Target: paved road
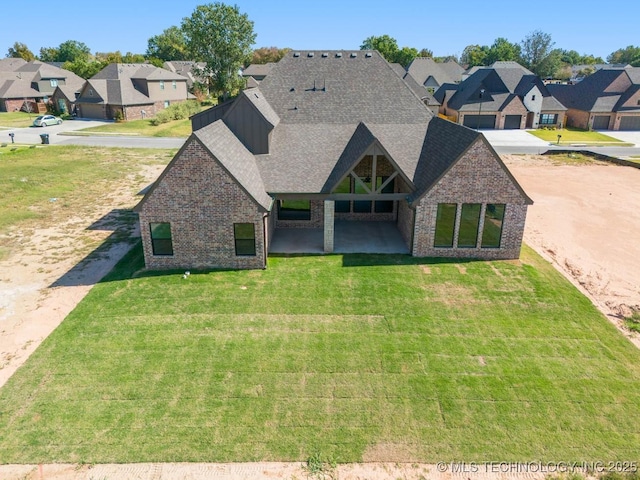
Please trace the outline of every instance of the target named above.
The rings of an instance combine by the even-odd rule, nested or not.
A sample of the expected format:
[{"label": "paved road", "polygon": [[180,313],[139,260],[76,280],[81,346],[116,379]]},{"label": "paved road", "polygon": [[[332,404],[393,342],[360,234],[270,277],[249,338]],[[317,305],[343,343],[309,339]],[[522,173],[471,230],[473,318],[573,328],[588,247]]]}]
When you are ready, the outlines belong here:
[{"label": "paved road", "polygon": [[185,138],[165,138],[117,135],[73,136],[60,135],[65,132],[71,132],[110,123],[106,121],[81,119],[77,119],[64,122],[60,125],[44,127],[34,127],[7,129],[0,130],[0,139],[1,143],[10,142],[9,133],[14,133],[15,142],[21,144],[42,144],[41,134],[48,134],[51,145],[71,145],[138,148],[163,148],[170,149],[179,148],[184,144]]},{"label": "paved road", "polygon": [[[40,128],[34,127],[6,130],[0,130],[0,141],[4,142],[8,140],[8,133],[15,132],[15,142],[25,144],[41,144],[40,134],[47,133],[51,144],[62,145],[71,145],[138,148],[157,148],[176,149],[181,147],[186,139],[180,138],[167,138],[113,135],[105,136],[73,136],[59,135],[63,132],[70,132],[111,122],[96,120],[77,119],[72,121],[65,121],[62,125]],[[556,146],[540,139],[522,130],[481,130],[484,135],[499,154],[540,154],[555,149],[587,150],[618,157],[640,155],[640,132],[618,132],[604,131],[603,133],[629,143],[634,143],[635,147],[586,147]]]}]

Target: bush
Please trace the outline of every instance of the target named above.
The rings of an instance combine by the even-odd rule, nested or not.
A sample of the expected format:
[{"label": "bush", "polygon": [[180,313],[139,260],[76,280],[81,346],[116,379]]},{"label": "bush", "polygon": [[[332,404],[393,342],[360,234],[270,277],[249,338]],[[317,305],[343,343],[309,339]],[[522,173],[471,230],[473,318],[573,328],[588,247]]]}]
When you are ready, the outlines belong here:
[{"label": "bush", "polygon": [[640,333],[640,311],[636,311],[629,317],[624,319],[624,322],[626,326],[629,330],[633,332]]},{"label": "bush", "polygon": [[174,104],[163,110],[150,120],[151,126],[157,126],[161,124],[168,123],[169,121],[186,119],[200,111],[200,104],[196,101],[190,100],[190,101]]}]

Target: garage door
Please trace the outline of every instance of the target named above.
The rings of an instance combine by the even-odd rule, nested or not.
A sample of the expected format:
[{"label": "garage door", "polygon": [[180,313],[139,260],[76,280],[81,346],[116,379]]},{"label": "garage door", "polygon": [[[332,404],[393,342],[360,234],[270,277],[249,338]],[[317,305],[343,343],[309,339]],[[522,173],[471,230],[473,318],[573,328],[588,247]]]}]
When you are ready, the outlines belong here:
[{"label": "garage door", "polygon": [[84,103],[79,106],[79,115],[84,118],[88,118],[105,119],[105,112],[104,105],[100,104],[92,104]]},{"label": "garage door", "polygon": [[628,117],[621,117],[619,130],[640,130],[640,116],[636,116],[632,117],[630,116]]},{"label": "garage door", "polygon": [[483,129],[494,129],[495,127],[496,115],[464,115],[463,125],[474,129],[478,128]]},{"label": "garage door", "polygon": [[520,115],[507,115],[506,114],[505,119],[504,129],[520,129],[521,122],[522,116]]},{"label": "garage door", "polygon": [[596,130],[605,130],[609,128],[609,123],[610,117],[608,116],[595,116],[594,118],[593,125],[593,129]]}]

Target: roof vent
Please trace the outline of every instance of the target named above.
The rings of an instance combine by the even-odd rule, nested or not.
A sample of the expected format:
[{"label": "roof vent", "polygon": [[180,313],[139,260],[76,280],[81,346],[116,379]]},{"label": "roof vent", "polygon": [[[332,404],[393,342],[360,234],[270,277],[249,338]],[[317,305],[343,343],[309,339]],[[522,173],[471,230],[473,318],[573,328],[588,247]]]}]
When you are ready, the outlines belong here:
[{"label": "roof vent", "polygon": [[310,58],[314,57],[314,53],[312,52],[310,52],[306,55]]},{"label": "roof vent", "polygon": [[340,52],[336,53],[335,56],[336,58],[340,58],[342,57],[342,53]]},{"label": "roof vent", "polygon": [[350,55],[351,58],[355,58],[357,57],[357,53],[354,52],[353,51]]},{"label": "roof vent", "polygon": [[326,58],[328,57],[328,53],[326,52],[322,53],[322,58]]},{"label": "roof vent", "polygon": [[370,58],[372,57],[372,53],[371,52],[367,52],[365,55],[366,58]]},{"label": "roof vent", "polygon": [[298,52],[294,52],[293,55],[293,57],[297,58],[300,57],[300,53]]}]

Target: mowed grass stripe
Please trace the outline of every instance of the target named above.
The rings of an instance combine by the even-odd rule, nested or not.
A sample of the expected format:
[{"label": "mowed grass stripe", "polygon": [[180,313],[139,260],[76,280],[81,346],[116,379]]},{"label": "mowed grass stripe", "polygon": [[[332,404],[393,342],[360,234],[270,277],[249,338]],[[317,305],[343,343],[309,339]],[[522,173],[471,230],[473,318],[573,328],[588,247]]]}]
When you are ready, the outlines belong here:
[{"label": "mowed grass stripe", "polygon": [[637,458],[640,441],[640,354],[580,293],[530,250],[524,249],[522,262],[451,262],[396,256],[275,257],[266,271],[238,272],[195,272],[185,281],[180,273],[131,275],[142,266],[139,246],[106,279],[94,289],[0,392],[0,458],[8,462],[94,462],[303,460],[317,450],[340,461],[395,460],[435,462],[446,460],[554,461]]}]

